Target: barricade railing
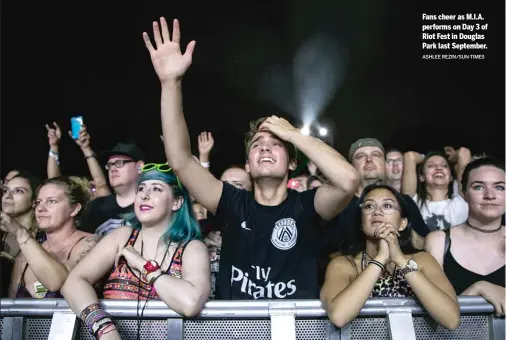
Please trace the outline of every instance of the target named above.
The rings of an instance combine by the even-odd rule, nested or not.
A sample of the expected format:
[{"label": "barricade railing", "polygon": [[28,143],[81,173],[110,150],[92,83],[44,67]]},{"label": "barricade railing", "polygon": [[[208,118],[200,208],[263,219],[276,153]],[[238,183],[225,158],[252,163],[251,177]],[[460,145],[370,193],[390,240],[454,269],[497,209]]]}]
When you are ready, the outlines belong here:
[{"label": "barricade railing", "polygon": [[[435,323],[415,301],[410,299],[372,299],[368,300],[357,318],[344,328],[337,329],[328,320],[320,302],[316,300],[303,300],[219,301],[208,302],[200,315],[194,318],[185,318],[170,309],[161,301],[148,301],[141,318],[137,318],[144,306],[144,302],[117,300],[101,300],[102,306],[114,319],[123,339],[136,339],[138,324],[141,339],[151,340],[168,339],[180,340],[237,339],[265,339],[284,340],[305,339],[309,340],[388,339],[402,340],[419,339],[436,340],[441,339],[505,340],[504,319],[493,317],[493,307],[481,297],[460,297],[461,323],[458,329],[450,331]],[[71,310],[65,300],[55,299],[1,299],[0,304],[0,332],[2,340],[48,340],[94,339]]]}]

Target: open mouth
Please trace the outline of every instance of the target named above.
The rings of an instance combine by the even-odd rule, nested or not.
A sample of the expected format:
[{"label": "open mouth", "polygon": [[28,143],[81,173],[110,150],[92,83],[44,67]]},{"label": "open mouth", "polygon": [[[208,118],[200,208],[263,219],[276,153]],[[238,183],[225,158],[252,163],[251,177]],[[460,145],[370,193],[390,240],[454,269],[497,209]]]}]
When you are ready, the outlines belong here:
[{"label": "open mouth", "polygon": [[275,162],[275,160],[273,158],[269,157],[262,157],[259,162],[260,164],[267,163],[274,164]]},{"label": "open mouth", "polygon": [[433,176],[434,179],[444,179],[445,177],[446,176],[442,173],[438,173],[440,172],[436,173]]}]

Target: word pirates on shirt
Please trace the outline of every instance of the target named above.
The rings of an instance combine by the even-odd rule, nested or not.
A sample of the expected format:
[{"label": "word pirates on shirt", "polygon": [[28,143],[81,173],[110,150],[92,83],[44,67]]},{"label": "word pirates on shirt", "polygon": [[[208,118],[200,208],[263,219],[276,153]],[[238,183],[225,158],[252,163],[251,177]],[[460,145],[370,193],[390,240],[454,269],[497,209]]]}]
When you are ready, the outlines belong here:
[{"label": "word pirates on shirt", "polygon": [[315,189],[301,193],[289,189],[287,198],[278,206],[263,206],[255,201],[253,193],[238,189],[224,182],[222,195],[215,216],[227,226],[222,232],[223,238],[217,298],[224,299],[318,299],[318,289],[317,263],[319,252],[316,229],[319,219],[314,207]]}]

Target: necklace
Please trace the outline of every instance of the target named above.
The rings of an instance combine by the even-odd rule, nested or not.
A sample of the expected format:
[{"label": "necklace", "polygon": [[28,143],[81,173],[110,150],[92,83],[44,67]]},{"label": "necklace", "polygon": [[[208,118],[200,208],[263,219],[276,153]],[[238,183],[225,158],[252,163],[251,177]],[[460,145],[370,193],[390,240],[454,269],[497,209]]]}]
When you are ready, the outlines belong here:
[{"label": "necklace", "polygon": [[[67,242],[72,239],[72,236],[78,231],[77,227],[71,234],[67,236],[64,242],[59,242],[57,245],[59,249],[55,250],[57,251],[63,249],[67,246]],[[47,244],[48,249],[46,249],[50,252],[55,252],[53,249],[53,248],[49,242]]]},{"label": "necklace", "polygon": [[501,230],[502,226],[503,225],[499,225],[499,227],[495,229],[490,230],[484,229],[479,228],[474,226],[469,223],[469,221],[466,221],[467,226],[470,227],[470,228],[483,233],[493,233],[498,231]]}]

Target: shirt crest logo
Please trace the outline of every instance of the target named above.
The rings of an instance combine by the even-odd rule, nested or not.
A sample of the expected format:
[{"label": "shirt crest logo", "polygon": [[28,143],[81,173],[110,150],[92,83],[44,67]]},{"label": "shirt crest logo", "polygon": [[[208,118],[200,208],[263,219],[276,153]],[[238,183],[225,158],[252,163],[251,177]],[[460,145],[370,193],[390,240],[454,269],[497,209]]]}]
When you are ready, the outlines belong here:
[{"label": "shirt crest logo", "polygon": [[295,220],[291,218],[283,218],[285,219],[278,220],[275,224],[274,229],[272,233],[271,240],[272,244],[277,248],[281,250],[288,250],[292,248],[296,244],[297,238],[297,229]]}]

